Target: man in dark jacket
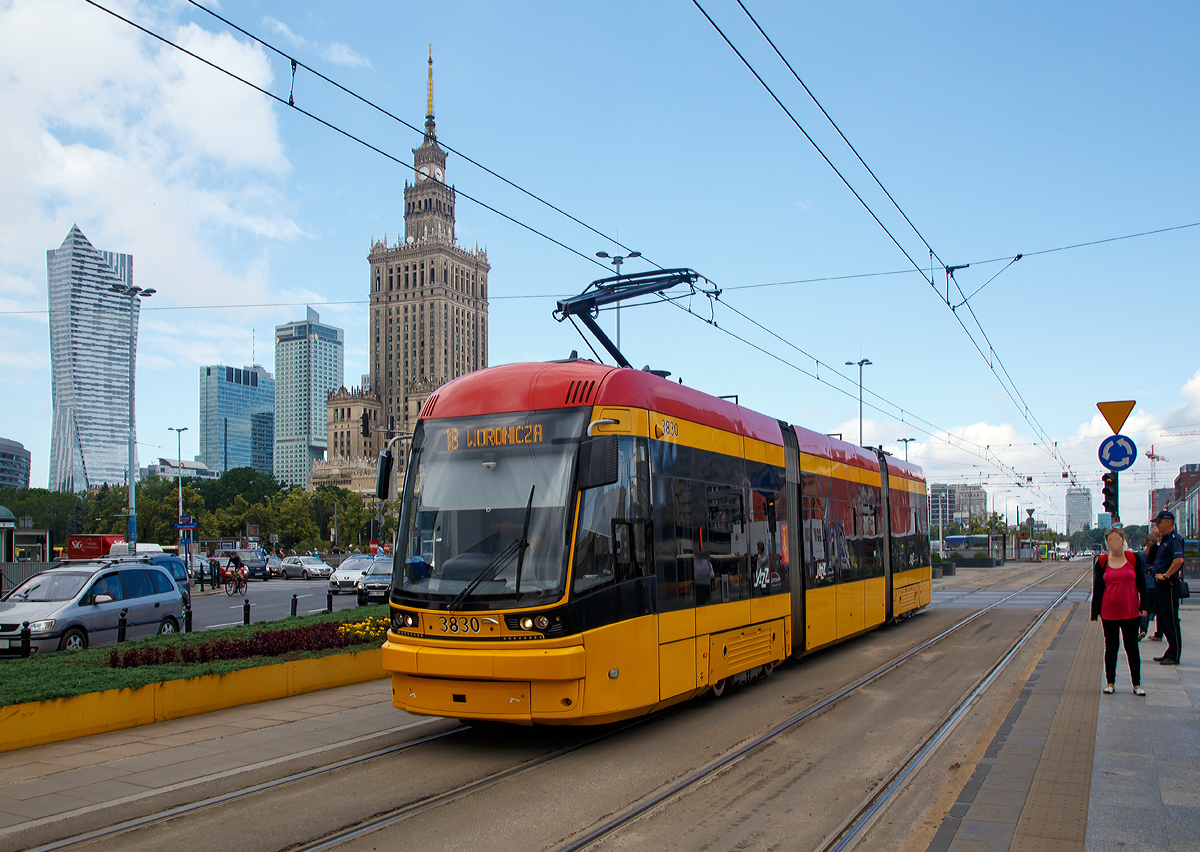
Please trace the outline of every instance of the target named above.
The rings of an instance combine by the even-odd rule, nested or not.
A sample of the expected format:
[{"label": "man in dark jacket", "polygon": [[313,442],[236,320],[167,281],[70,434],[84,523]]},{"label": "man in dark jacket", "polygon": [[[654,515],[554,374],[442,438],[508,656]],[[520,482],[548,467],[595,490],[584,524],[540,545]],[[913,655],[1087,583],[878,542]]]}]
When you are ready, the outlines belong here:
[{"label": "man in dark jacket", "polygon": [[1161,540],[1154,559],[1152,570],[1158,601],[1158,628],[1167,639],[1167,647],[1163,655],[1154,659],[1165,666],[1178,664],[1181,653],[1181,637],[1179,615],[1179,596],[1181,588],[1180,572],[1184,563],[1184,541],[1175,529],[1175,518],[1172,512],[1162,510],[1152,520],[1160,534]]}]

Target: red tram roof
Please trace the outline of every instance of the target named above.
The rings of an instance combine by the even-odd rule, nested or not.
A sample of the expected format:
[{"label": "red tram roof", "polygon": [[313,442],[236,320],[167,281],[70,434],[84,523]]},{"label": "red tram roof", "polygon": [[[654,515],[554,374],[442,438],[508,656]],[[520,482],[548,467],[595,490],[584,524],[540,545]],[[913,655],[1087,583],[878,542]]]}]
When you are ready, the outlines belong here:
[{"label": "red tram roof", "polygon": [[[776,445],[782,445],[782,433],[777,419],[641,370],[614,367],[587,360],[572,361],[519,363],[492,367],[461,376],[430,395],[421,411],[420,418],[482,415],[531,410],[600,405],[637,407],[695,422]],[[796,426],[800,451],[872,471],[879,471],[878,457],[870,450]],[[922,482],[926,480],[920,467],[890,457],[888,465],[891,474]]]},{"label": "red tram roof", "polygon": [[430,396],[421,412],[421,418],[467,416],[564,407],[602,405],[637,407],[711,426],[776,445],[783,445],[779,423],[770,417],[642,370],[612,367],[587,360],[561,362],[523,363],[496,366],[465,375],[449,383]]}]

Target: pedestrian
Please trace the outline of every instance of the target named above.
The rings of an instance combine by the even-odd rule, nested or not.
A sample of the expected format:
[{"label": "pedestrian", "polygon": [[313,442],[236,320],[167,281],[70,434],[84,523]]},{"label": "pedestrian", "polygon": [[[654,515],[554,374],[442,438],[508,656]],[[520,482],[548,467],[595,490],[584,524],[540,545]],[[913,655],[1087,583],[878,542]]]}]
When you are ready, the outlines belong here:
[{"label": "pedestrian", "polygon": [[1157,620],[1158,630],[1166,637],[1167,645],[1163,655],[1153,659],[1163,665],[1178,665],[1181,655],[1181,637],[1179,617],[1179,596],[1181,589],[1181,581],[1179,575],[1184,563],[1184,541],[1175,529],[1175,518],[1172,512],[1164,510],[1158,513],[1152,521],[1161,537],[1152,568],[1156,591],[1158,597]]},{"label": "pedestrian", "polygon": [[[1157,598],[1153,578],[1152,566],[1158,546],[1158,537],[1152,533],[1144,539],[1143,562],[1147,588],[1147,613],[1142,617],[1139,632],[1139,640],[1145,638],[1148,631],[1150,619],[1154,618],[1156,622],[1156,629],[1152,639],[1156,641],[1161,641],[1162,635],[1159,629],[1156,616],[1157,608]],[[1152,525],[1150,530],[1157,532]]]},{"label": "pedestrian", "polygon": [[1141,697],[1147,695],[1140,683],[1140,656],[1137,636],[1141,616],[1145,616],[1147,591],[1144,576],[1144,568],[1140,554],[1126,549],[1123,528],[1116,524],[1104,532],[1107,552],[1095,558],[1094,569],[1091,620],[1101,619],[1105,648],[1104,658],[1106,681],[1103,692],[1111,695],[1115,690],[1116,666],[1120,642],[1123,638],[1133,686],[1133,692]]}]

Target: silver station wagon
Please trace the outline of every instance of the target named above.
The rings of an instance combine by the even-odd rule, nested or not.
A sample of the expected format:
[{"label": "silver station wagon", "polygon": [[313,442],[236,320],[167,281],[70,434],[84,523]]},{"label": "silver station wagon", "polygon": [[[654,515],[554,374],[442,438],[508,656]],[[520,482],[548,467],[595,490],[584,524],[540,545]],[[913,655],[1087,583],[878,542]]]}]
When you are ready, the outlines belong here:
[{"label": "silver station wagon", "polygon": [[0,600],[0,658],[20,656],[22,626],[27,621],[31,632],[31,653],[46,653],[58,650],[81,650],[90,646],[116,642],[120,612],[126,611],[126,638],[131,640],[154,635],[179,632],[183,621],[183,595],[168,571],[143,559],[121,559],[66,563],[35,575],[17,586]]}]

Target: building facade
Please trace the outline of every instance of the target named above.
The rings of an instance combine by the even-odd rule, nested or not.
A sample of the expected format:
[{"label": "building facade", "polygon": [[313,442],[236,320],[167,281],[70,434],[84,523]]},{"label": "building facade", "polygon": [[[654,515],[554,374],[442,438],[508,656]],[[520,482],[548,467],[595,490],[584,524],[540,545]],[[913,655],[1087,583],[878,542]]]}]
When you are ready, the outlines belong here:
[{"label": "building facade", "polygon": [[1092,519],[1092,493],[1090,489],[1078,487],[1068,487],[1066,494],[1066,513],[1067,535],[1070,536],[1076,532],[1091,529]]},{"label": "building facade", "polygon": [[320,322],[319,314],[308,307],[305,319],[275,327],[275,415],[274,474],[277,479],[289,485],[307,486],[315,461],[324,458],[327,447],[326,402],[329,391],[343,386],[344,358],[344,330]]},{"label": "building facade", "polygon": [[233,468],[250,467],[263,473],[274,474],[275,381],[271,373],[259,366],[236,368],[218,364],[200,368],[199,399],[199,459],[206,468],[221,474]]},{"label": "building facade", "polygon": [[1174,495],[1173,500],[1177,501],[1182,500],[1187,493],[1196,485],[1200,482],[1200,464],[1190,463],[1181,466],[1178,474],[1174,481]]},{"label": "building facade", "polygon": [[987,515],[987,493],[983,487],[976,485],[969,485],[957,484],[955,488],[955,508],[957,513],[955,517],[960,523],[968,522],[972,519],[984,520]]},{"label": "building facade", "polygon": [[1159,488],[1148,492],[1149,513],[1148,518],[1152,518],[1159,512],[1167,508],[1175,499],[1175,489],[1172,485],[1168,487]]},{"label": "building facade", "polygon": [[53,411],[48,488],[55,491],[80,491],[106,483],[123,484],[129,468],[130,387],[136,377],[130,359],[130,340],[136,340],[140,309],[139,301],[113,291],[113,285],[130,286],[133,281],[133,255],[97,251],[74,224],[59,248],[47,252],[52,407]]},{"label": "building facade", "polygon": [[394,417],[397,431],[411,431],[424,400],[446,381],[487,366],[488,304],[488,276],[490,269],[485,248],[468,249],[457,245],[455,234],[456,192],[446,181],[447,153],[438,145],[434,120],[432,62],[430,57],[425,139],[414,151],[414,180],[404,182],[404,238],[394,244],[373,239],[368,259],[369,290],[370,388],[380,401],[382,418]]},{"label": "building facade", "polygon": [[[379,400],[369,389],[359,388],[348,390],[343,387],[329,393],[326,406],[326,430],[328,438],[328,452],[325,461],[315,461],[308,488],[311,492],[321,485],[331,485],[371,496],[375,492],[377,455],[385,443]],[[365,438],[362,433],[364,411],[368,418],[368,434]]]},{"label": "building facade", "polygon": [[0,489],[7,488],[28,489],[30,480],[31,454],[21,443],[0,437]]},{"label": "building facade", "polygon": [[944,483],[932,483],[929,487],[929,521],[931,526],[940,526],[944,523],[949,523],[955,519],[956,495],[955,487]]},{"label": "building facade", "polygon": [[154,478],[176,479],[180,474],[182,464],[182,477],[186,479],[199,480],[219,479],[219,472],[210,468],[200,462],[164,458],[160,457],[156,463],[152,463],[141,469],[141,475],[143,479]]}]

